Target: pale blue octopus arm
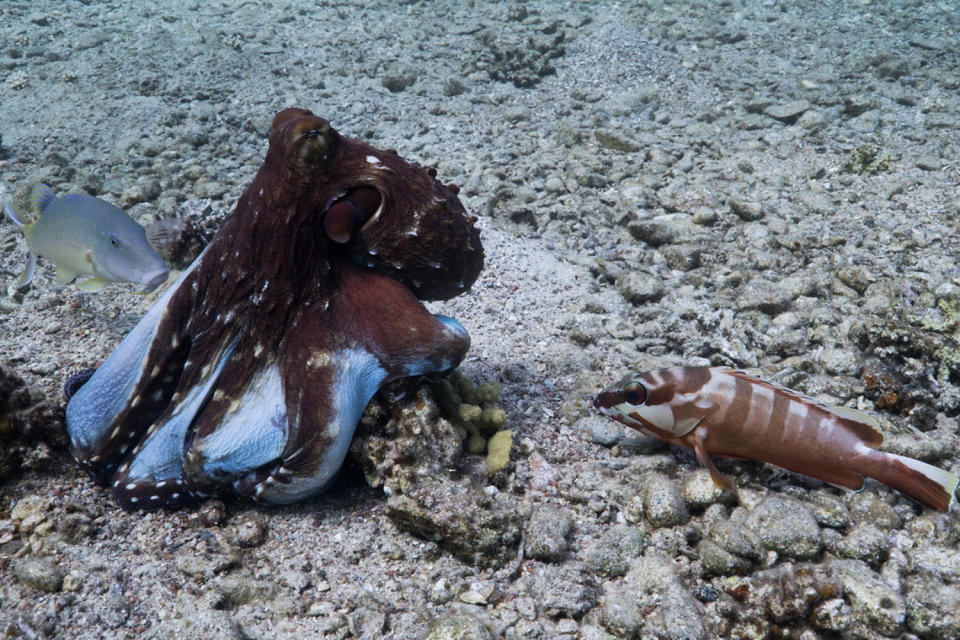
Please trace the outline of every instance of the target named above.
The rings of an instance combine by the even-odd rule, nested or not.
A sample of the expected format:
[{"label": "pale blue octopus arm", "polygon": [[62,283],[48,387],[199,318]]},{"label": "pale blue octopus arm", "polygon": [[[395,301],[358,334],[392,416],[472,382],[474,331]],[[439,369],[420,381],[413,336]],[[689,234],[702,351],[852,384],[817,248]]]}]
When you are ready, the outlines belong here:
[{"label": "pale blue octopus arm", "polygon": [[66,418],[68,433],[75,455],[81,457],[115,428],[114,421],[131,401],[137,384],[145,374],[145,364],[170,300],[181,283],[195,267],[191,266],[154,304],[112,353],[70,399],[66,408]]}]

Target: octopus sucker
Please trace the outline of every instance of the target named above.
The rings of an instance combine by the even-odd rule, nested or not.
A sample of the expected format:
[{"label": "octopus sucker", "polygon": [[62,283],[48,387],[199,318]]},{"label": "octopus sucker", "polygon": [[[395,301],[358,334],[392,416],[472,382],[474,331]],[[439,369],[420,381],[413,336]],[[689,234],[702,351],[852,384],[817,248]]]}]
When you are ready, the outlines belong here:
[{"label": "octopus sucker", "polygon": [[467,330],[454,319],[430,314],[420,301],[456,297],[474,283],[484,264],[479,232],[452,189],[437,180],[434,172],[340,134],[324,120],[303,109],[287,109],[275,115],[264,164],[208,247],[146,314],[94,374],[68,399],[67,421],[73,455],[98,483],[111,486],[115,500],[127,509],[175,507],[213,495],[237,495],[272,504],[301,501],[323,489],[339,470],[364,407],[378,388],[395,378],[446,371],[459,364],[470,345]]}]

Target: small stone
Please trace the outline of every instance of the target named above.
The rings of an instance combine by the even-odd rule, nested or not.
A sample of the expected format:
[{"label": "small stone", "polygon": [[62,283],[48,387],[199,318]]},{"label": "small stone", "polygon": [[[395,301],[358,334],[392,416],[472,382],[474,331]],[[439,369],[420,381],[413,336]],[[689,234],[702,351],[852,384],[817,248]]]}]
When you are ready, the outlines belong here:
[{"label": "small stone", "polygon": [[848,116],[853,117],[859,116],[871,110],[876,109],[879,105],[879,101],[875,96],[866,94],[855,94],[850,96],[845,97],[843,101],[843,113]]},{"label": "small stone", "polygon": [[837,544],[837,553],[840,557],[862,560],[874,566],[878,566],[884,562],[889,555],[889,547],[885,534],[871,524],[865,523],[855,527]]},{"label": "small stone", "polygon": [[527,557],[545,561],[557,561],[563,558],[567,552],[568,540],[573,524],[571,515],[568,511],[546,506],[541,506],[534,509],[525,527],[526,546],[525,551]]},{"label": "small stone", "polygon": [[710,539],[703,539],[697,546],[697,552],[705,570],[716,575],[725,575],[744,574],[748,572],[752,565],[750,561],[727,551]]},{"label": "small stone", "polygon": [[594,132],[598,142],[605,147],[611,150],[626,153],[639,151],[640,147],[638,143],[619,133],[610,130],[600,129]]},{"label": "small stone", "polygon": [[787,311],[793,303],[793,299],[788,292],[779,287],[774,283],[762,278],[754,278],[745,284],[741,289],[736,299],[736,308],[741,311],[757,309],[768,315],[773,316]]},{"label": "small stone", "polygon": [[460,613],[439,618],[430,623],[429,630],[422,640],[494,640],[495,636],[477,617],[468,614]]},{"label": "small stone", "polygon": [[60,591],[64,577],[63,568],[51,557],[25,556],[14,561],[13,567],[14,573],[21,583],[32,588],[48,592],[55,592]]},{"label": "small stone", "polygon": [[604,578],[612,578],[622,576],[628,571],[630,562],[642,553],[646,545],[645,535],[636,527],[628,525],[616,525],[602,533],[600,537],[587,548],[585,564],[589,572]]},{"label": "small stone", "polygon": [[810,507],[812,514],[820,525],[837,529],[842,529],[848,527],[850,523],[850,515],[849,511],[840,499],[833,495],[825,493],[819,492],[810,496]]},{"label": "small stone", "polygon": [[943,159],[932,155],[924,155],[917,158],[915,162],[915,166],[925,171],[938,171],[942,169],[945,163]]},{"label": "small stone", "polygon": [[699,267],[701,263],[702,250],[699,246],[693,245],[683,244],[666,246],[661,250],[668,267],[675,270],[686,272],[690,271]]},{"label": "small stone", "polygon": [[503,117],[507,122],[516,123],[530,120],[532,115],[529,108],[522,105],[510,107],[503,111]]},{"label": "small stone", "polygon": [[565,193],[567,189],[563,181],[559,178],[555,176],[551,176],[545,181],[544,186],[545,190],[550,193]]},{"label": "small stone", "polygon": [[785,123],[792,124],[804,113],[812,108],[811,102],[804,100],[796,100],[790,102],[771,105],[765,108],[763,113],[773,118]]},{"label": "small stone", "polygon": [[557,565],[541,565],[533,567],[530,579],[530,591],[536,602],[536,612],[551,618],[580,618],[596,605],[601,594],[601,590],[594,577],[585,571],[582,563],[573,562]]},{"label": "small stone", "polygon": [[625,272],[616,279],[616,286],[625,299],[636,305],[640,305],[650,302],[657,302],[665,293],[665,287],[661,278],[652,274],[641,272]]},{"label": "small stone", "polygon": [[842,580],[844,597],[850,603],[855,617],[886,636],[895,636],[901,631],[906,615],[906,608],[903,598],[897,591],[886,584],[882,578],[871,570],[867,564],[859,560],[836,560],[829,564],[835,575]]},{"label": "small stone", "polygon": [[960,583],[960,550],[945,547],[937,545],[929,545],[925,544],[916,547],[909,552],[914,567],[940,577],[945,582],[956,584]]},{"label": "small stone", "polygon": [[811,559],[816,557],[822,546],[819,527],[810,512],[796,499],[774,495],[765,499],[750,512],[745,524],[752,529],[767,547],[781,554],[800,559]]},{"label": "small stone", "polygon": [[240,514],[229,526],[227,530],[227,535],[230,542],[240,547],[254,547],[263,544],[266,538],[267,532],[267,520],[261,515],[253,512],[249,512],[244,514]]},{"label": "small stone", "polygon": [[47,335],[51,335],[59,332],[62,327],[62,323],[56,320],[52,320],[43,326],[43,333]]},{"label": "small stone", "polygon": [[589,415],[579,420],[574,427],[576,431],[586,434],[590,442],[603,446],[611,447],[617,444],[623,437],[623,427],[618,423],[600,416],[594,415]]},{"label": "small stone", "polygon": [[682,490],[683,496],[688,508],[695,509],[701,509],[718,502],[732,500],[735,496],[734,492],[727,491],[714,482],[708,470],[700,468],[688,475],[683,482]]},{"label": "small stone", "polygon": [[447,97],[453,97],[465,93],[467,89],[466,85],[458,78],[452,76],[445,78],[442,84],[442,94]]},{"label": "small stone", "polygon": [[924,639],[937,640],[954,640],[960,637],[960,588],[955,584],[944,584],[940,581],[918,578],[910,582],[906,600],[906,619],[909,629]]},{"label": "small stone", "polygon": [[397,63],[393,63],[386,68],[381,78],[381,85],[393,93],[401,92],[413,84],[416,80],[417,73],[411,68]]},{"label": "small stone", "polygon": [[729,199],[729,205],[732,212],[745,221],[755,221],[763,218],[763,209],[759,203],[745,199],[739,196],[731,196]]},{"label": "small stone", "polygon": [[633,237],[653,247],[658,247],[678,242],[684,236],[684,229],[681,224],[669,220],[659,219],[652,220],[642,220],[629,222],[626,227]]},{"label": "small stone", "polygon": [[669,527],[684,523],[690,518],[683,498],[676,482],[664,475],[655,473],[645,476],[642,492],[644,509],[647,520],[656,527]]},{"label": "small stone", "polygon": [[798,119],[796,124],[803,129],[812,132],[816,132],[822,130],[826,125],[826,119],[823,113],[817,110],[808,110]]}]

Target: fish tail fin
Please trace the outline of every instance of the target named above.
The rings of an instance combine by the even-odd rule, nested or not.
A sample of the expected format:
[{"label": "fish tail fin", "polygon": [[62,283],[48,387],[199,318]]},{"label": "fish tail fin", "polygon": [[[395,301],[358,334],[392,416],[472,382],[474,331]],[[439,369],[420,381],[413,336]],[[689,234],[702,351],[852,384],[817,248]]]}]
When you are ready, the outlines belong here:
[{"label": "fish tail fin", "polygon": [[931,509],[948,510],[955,500],[955,494],[960,478],[954,474],[934,466],[909,457],[884,453],[885,463],[875,466],[866,474],[902,493],[911,499]]},{"label": "fish tail fin", "polygon": [[51,188],[44,184],[37,184],[31,192],[30,200],[34,214],[38,217],[56,197],[55,193]]}]

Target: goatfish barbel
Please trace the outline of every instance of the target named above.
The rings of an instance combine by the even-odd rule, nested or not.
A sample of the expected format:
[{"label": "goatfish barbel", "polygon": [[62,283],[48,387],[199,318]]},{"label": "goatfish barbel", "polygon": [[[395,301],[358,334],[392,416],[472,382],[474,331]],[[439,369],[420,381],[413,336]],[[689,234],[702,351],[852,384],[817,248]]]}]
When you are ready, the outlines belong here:
[{"label": "goatfish barbel", "polygon": [[829,406],[781,386],[726,367],[675,367],[640,373],[631,373],[596,396],[594,404],[602,413],[642,433],[691,450],[718,486],[733,490],[734,482],[715,467],[709,455],[759,460],[820,479],[830,484],[860,490],[867,475],[931,509],[946,510],[953,504],[959,477],[949,472],[911,458],[876,450],[884,438],[878,424],[864,413],[850,408]]},{"label": "goatfish barbel", "polygon": [[5,213],[24,235],[30,252],[27,265],[14,286],[25,286],[32,280],[38,255],[53,261],[56,267],[58,283],[66,284],[82,274],[92,276],[77,283],[79,289],[90,292],[98,291],[113,282],[133,282],[143,285],[145,293],[153,290],[166,280],[169,272],[161,257],[147,241],[144,229],[119,208],[101,199],[87,195],[68,195],[58,199],[50,188],[43,184],[35,186],[31,194],[32,221],[27,220],[16,212],[10,204],[5,205]]}]

